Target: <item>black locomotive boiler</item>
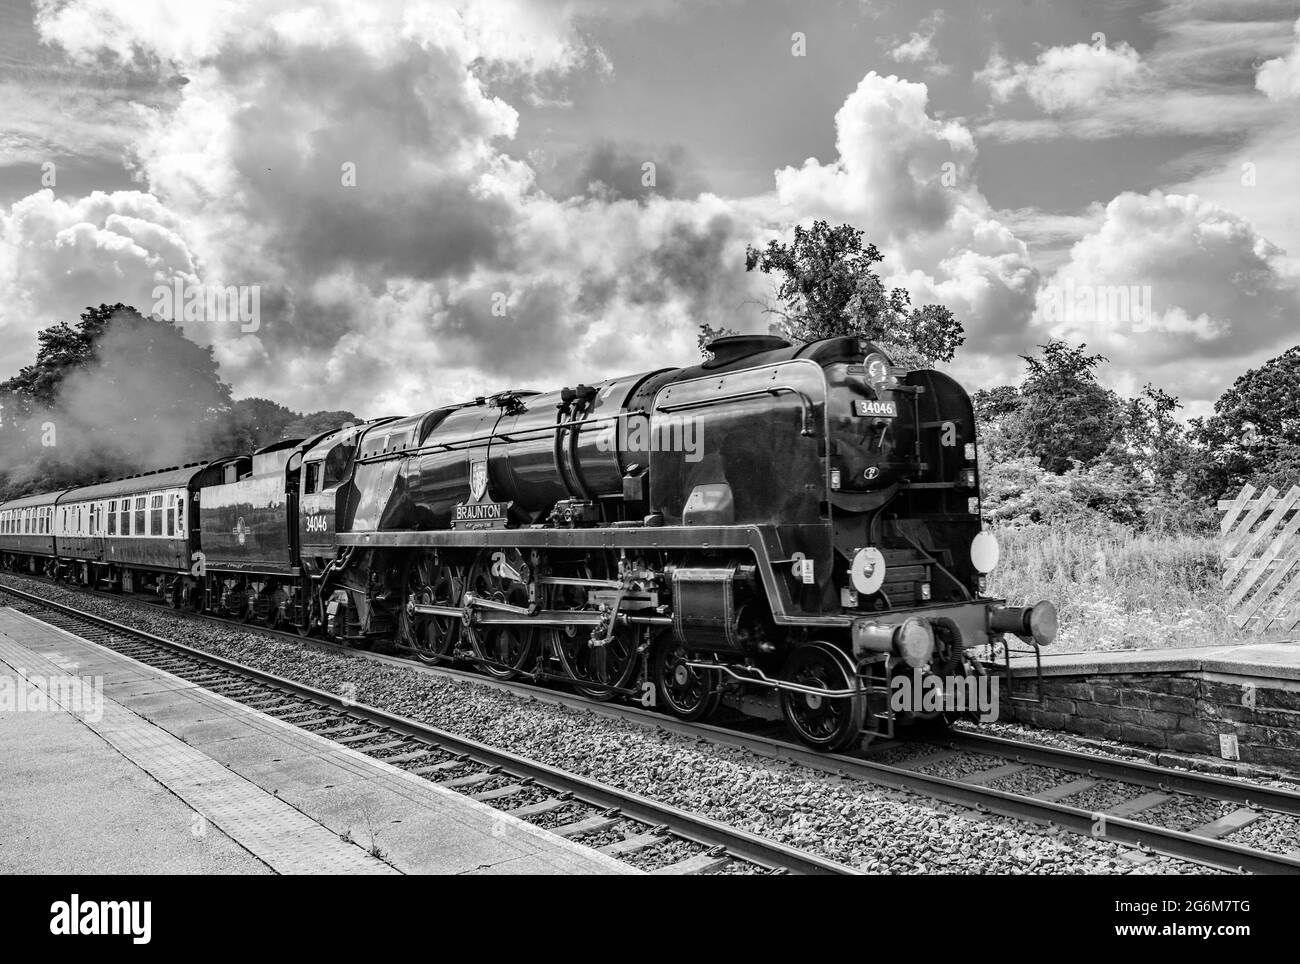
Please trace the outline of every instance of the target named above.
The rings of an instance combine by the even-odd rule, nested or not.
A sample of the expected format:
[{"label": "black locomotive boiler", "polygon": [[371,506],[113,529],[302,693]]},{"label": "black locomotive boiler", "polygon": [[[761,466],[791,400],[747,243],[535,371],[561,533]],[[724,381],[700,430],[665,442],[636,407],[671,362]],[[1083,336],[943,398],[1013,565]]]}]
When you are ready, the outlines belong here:
[{"label": "black locomotive boiler", "polygon": [[[467,661],[491,676],[563,681],[593,699],[630,698],[686,719],[702,720],[722,704],[784,721],[808,745],[833,751],[902,721],[945,717],[965,708],[951,700],[988,671],[973,651],[1010,634],[1042,646],[1055,636],[1056,613],[1049,602],[1021,608],[983,595],[983,578],[996,562],[996,541],[982,530],[974,415],[969,397],[956,381],[938,371],[898,369],[877,346],[848,337],[795,345],[771,336],[737,336],[714,341],[709,361],[543,393],[512,391],[403,418],[386,418],[194,467],[29,499],[0,508],[0,557],[10,567],[41,569],[95,585],[156,591],[177,606],[211,610],[362,645],[391,643],[428,662]],[[892,697],[901,679],[934,683],[941,702],[898,707]],[[175,556],[134,559],[143,530]]]}]

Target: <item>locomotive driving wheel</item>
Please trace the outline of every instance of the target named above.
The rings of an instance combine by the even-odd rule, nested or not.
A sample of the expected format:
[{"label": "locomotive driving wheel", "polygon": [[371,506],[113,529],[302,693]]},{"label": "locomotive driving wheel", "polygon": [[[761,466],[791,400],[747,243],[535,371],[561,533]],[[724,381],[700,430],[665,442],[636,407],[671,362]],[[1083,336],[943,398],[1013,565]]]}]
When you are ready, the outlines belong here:
[{"label": "locomotive driving wheel", "polygon": [[690,654],[670,630],[660,633],[655,643],[651,663],[651,678],[660,707],[670,714],[686,721],[705,721],[717,708],[721,700],[716,671],[697,669],[686,664]]},{"label": "locomotive driving wheel", "polygon": [[[553,629],[549,632],[552,649],[576,690],[590,699],[604,701],[612,699],[632,682],[638,666],[640,652],[636,630],[627,626],[610,627],[603,638],[593,638],[593,625],[575,623]],[[555,574],[587,579],[611,580],[617,578],[617,563],[609,553],[595,552],[579,563],[556,567]],[[598,607],[593,596],[597,588],[577,585],[556,585],[549,608],[577,611],[596,611]]]},{"label": "locomotive driving wheel", "polygon": [[[787,723],[801,741],[817,750],[834,751],[848,747],[859,738],[865,721],[867,708],[866,693],[861,691],[848,696],[821,696],[815,693],[781,690],[780,695],[783,712]],[[853,664],[843,652],[828,643],[815,641],[799,645],[789,657],[782,673],[784,681],[815,689],[841,691],[859,688],[859,683]]]},{"label": "locomotive driving wheel", "polygon": [[403,580],[406,601],[399,611],[399,629],[403,642],[411,648],[420,661],[434,665],[450,660],[461,634],[461,621],[458,617],[421,615],[412,611],[414,605],[460,606],[465,582],[464,568],[438,564],[433,553],[422,553],[407,563]]},{"label": "locomotive driving wheel", "polygon": [[[538,631],[534,626],[516,624],[487,623],[476,626],[467,624],[466,633],[478,662],[485,672],[500,679],[511,679],[518,675],[533,657]],[[522,608],[528,608],[527,567],[517,549],[496,550],[484,549],[479,554],[466,582],[467,591],[476,597]]]}]

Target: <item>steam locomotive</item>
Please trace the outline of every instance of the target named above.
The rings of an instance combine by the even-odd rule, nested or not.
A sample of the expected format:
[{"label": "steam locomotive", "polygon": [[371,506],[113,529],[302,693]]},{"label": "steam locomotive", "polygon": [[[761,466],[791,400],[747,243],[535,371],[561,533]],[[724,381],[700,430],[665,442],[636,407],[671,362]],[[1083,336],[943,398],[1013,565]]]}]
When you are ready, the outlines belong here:
[{"label": "steam locomotive", "polygon": [[[561,681],[594,700],[630,698],[688,720],[703,720],[724,703],[751,715],[783,720],[802,742],[830,752],[902,723],[947,718],[961,709],[951,695],[991,670],[974,652],[1010,634],[1038,647],[1056,635],[1056,612],[1049,602],[1017,607],[983,595],[984,578],[997,562],[997,543],[981,526],[974,412],[968,394],[945,373],[896,367],[877,345],[849,337],[794,344],[769,335],[715,339],[708,361],[544,393],[510,391],[405,417],[381,418],[307,439],[282,441],[253,453],[0,504],[0,563],[104,589],[158,594],[176,608],[208,611],[359,645],[392,645],[427,663],[467,661],[493,677]],[[936,682],[948,702],[899,708],[892,697],[901,678]]]}]

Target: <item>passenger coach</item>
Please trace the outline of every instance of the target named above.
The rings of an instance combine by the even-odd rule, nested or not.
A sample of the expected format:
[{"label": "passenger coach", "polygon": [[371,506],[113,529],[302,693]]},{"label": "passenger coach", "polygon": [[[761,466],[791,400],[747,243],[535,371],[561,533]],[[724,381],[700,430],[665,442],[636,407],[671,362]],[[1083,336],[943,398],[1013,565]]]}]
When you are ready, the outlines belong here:
[{"label": "passenger coach", "polygon": [[58,554],[58,575],[85,586],[114,590],[152,591],[162,596],[179,585],[192,566],[197,528],[197,479],[204,465],[194,464],[68,490],[58,498],[54,516],[54,533]]},{"label": "passenger coach", "polygon": [[55,504],[63,493],[58,491],[11,500],[0,505],[0,563],[5,569],[49,575],[53,573],[55,556],[54,525]]}]

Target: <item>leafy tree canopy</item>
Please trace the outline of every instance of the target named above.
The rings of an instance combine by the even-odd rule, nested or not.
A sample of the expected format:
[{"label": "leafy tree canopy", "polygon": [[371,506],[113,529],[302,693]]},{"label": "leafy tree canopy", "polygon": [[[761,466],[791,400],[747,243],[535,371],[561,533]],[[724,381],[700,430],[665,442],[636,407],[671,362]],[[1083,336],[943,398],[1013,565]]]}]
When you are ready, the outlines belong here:
[{"label": "leafy tree canopy", "polygon": [[1295,347],[1240,376],[1215,404],[1214,414],[1205,419],[1192,419],[1191,436],[1204,450],[1206,457],[1198,468],[1198,487],[1210,499],[1237,492],[1247,481],[1259,487],[1269,484],[1300,484],[1300,380],[1300,345]]},{"label": "leafy tree canopy", "polygon": [[286,437],[303,437],[358,419],[349,412],[318,412],[303,416],[269,399],[253,398],[232,402],[229,386],[222,381],[211,349],[194,343],[171,321],[146,317],[132,307],[118,304],[85,309],[76,324],[59,323],[38,333],[36,360],[0,385],[0,498],[74,485],[256,449]]},{"label": "leafy tree canopy", "polygon": [[784,337],[804,341],[847,335],[863,337],[883,347],[899,364],[922,367],[951,360],[964,340],[964,328],[946,307],[934,304],[913,308],[905,288],[887,289],[873,267],[885,258],[874,244],[864,242],[864,232],[847,224],[832,228],[827,221],[817,220],[808,228],[796,226],[791,244],[772,241],[763,249],[747,247],[745,270],[777,275],[776,296],[781,306],[766,309],[780,317],[771,330]]}]

